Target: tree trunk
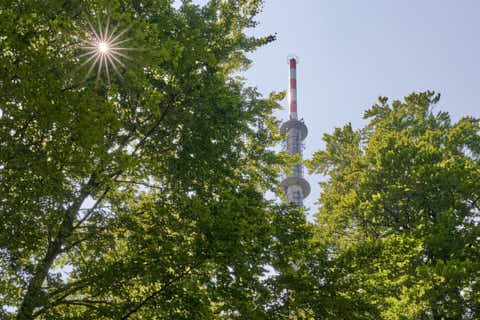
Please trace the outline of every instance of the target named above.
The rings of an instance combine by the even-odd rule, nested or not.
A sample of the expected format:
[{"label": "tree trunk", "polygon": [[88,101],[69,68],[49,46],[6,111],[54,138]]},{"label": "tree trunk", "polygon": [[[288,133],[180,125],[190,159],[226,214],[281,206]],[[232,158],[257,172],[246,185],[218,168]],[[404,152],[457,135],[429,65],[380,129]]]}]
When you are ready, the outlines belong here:
[{"label": "tree trunk", "polygon": [[40,307],[43,303],[43,299],[42,284],[46,279],[54,261],[60,252],[65,241],[72,233],[74,228],[73,223],[79,209],[89,193],[87,190],[92,186],[93,181],[92,178],[85,189],[81,193],[76,202],[74,202],[66,212],[60,229],[57,236],[54,241],[49,243],[46,255],[42,261],[38,264],[30,281],[25,295],[16,317],[16,320],[28,320],[33,319],[33,315],[35,308]]}]

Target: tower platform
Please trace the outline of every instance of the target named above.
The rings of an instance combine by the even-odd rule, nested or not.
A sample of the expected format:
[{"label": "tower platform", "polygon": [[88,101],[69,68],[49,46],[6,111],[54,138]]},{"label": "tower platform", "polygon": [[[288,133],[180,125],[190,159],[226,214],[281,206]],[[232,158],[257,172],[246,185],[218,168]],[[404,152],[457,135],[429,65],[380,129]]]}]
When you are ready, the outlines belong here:
[{"label": "tower platform", "polygon": [[305,198],[310,194],[311,190],[309,183],[302,177],[295,176],[293,175],[289,175],[288,177],[283,180],[280,184],[280,185],[285,192],[288,192],[288,188],[295,185],[300,187],[302,190],[302,194],[303,198]]},{"label": "tower platform", "polygon": [[294,119],[290,119],[289,121],[283,122],[280,128],[280,133],[283,135],[288,133],[292,130],[290,129],[295,129],[299,130],[301,134],[300,137],[301,141],[302,141],[307,137],[308,133],[308,129],[304,122],[301,120]]}]

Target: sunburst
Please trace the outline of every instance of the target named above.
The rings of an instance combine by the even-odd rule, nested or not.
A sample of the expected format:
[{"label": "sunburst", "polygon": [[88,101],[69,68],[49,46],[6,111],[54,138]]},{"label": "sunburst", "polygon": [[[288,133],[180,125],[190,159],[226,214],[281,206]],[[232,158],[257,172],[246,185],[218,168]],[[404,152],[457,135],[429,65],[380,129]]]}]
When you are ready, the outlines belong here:
[{"label": "sunburst", "polygon": [[117,27],[110,31],[110,19],[108,16],[104,28],[98,18],[98,31],[87,18],[87,20],[92,34],[88,40],[83,40],[85,46],[80,47],[84,50],[88,51],[79,56],[86,59],[81,65],[81,67],[91,64],[84,79],[89,78],[89,76],[96,67],[96,82],[98,83],[103,70],[107,78],[109,84],[110,82],[110,66],[120,78],[123,78],[117,65],[126,68],[126,66],[122,59],[132,60],[124,51],[134,50],[131,48],[120,46],[129,41],[129,39],[122,39],[122,36],[128,31],[130,27],[125,29],[121,32],[117,32]]}]

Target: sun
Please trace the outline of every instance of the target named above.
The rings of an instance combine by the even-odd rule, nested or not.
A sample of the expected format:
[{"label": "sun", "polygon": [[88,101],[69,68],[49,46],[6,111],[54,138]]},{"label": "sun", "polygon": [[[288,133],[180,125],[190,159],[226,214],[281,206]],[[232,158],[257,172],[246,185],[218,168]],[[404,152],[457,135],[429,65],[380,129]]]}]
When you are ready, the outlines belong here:
[{"label": "sun", "polygon": [[104,42],[99,42],[97,48],[100,54],[108,54],[109,48],[109,47],[108,43]]},{"label": "sun", "polygon": [[110,82],[110,68],[121,78],[123,78],[121,74],[118,66],[125,68],[126,66],[122,59],[131,59],[124,51],[133,50],[132,48],[121,46],[129,40],[121,37],[127,32],[129,28],[127,28],[120,32],[116,32],[116,28],[110,32],[110,20],[108,16],[105,26],[103,26],[98,19],[98,26],[97,30],[87,18],[87,20],[91,33],[89,40],[82,40],[85,45],[81,47],[82,49],[88,51],[79,56],[85,60],[81,65],[81,67],[91,63],[86,75],[85,79],[89,77],[89,76],[96,67],[96,82],[98,82],[103,72],[106,76],[109,84]]}]

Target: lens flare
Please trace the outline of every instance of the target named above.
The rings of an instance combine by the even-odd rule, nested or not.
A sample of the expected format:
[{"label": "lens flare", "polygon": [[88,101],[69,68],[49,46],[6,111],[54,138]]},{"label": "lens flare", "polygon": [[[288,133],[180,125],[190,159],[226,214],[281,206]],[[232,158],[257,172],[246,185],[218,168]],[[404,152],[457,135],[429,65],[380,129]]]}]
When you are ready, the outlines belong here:
[{"label": "lens flare", "polygon": [[80,65],[82,67],[90,63],[91,64],[84,79],[87,79],[95,68],[97,69],[96,82],[98,82],[102,73],[106,75],[109,84],[110,82],[110,69],[112,69],[119,77],[123,79],[118,66],[125,68],[125,64],[122,60],[126,59],[131,61],[131,59],[124,51],[135,50],[127,47],[119,46],[130,40],[121,38],[129,30],[131,26],[120,32],[116,32],[117,29],[110,31],[110,19],[108,16],[104,28],[98,19],[98,27],[96,30],[91,22],[87,20],[91,32],[91,36],[89,40],[82,40],[86,45],[81,47],[81,49],[88,51],[79,56],[86,60]]}]

